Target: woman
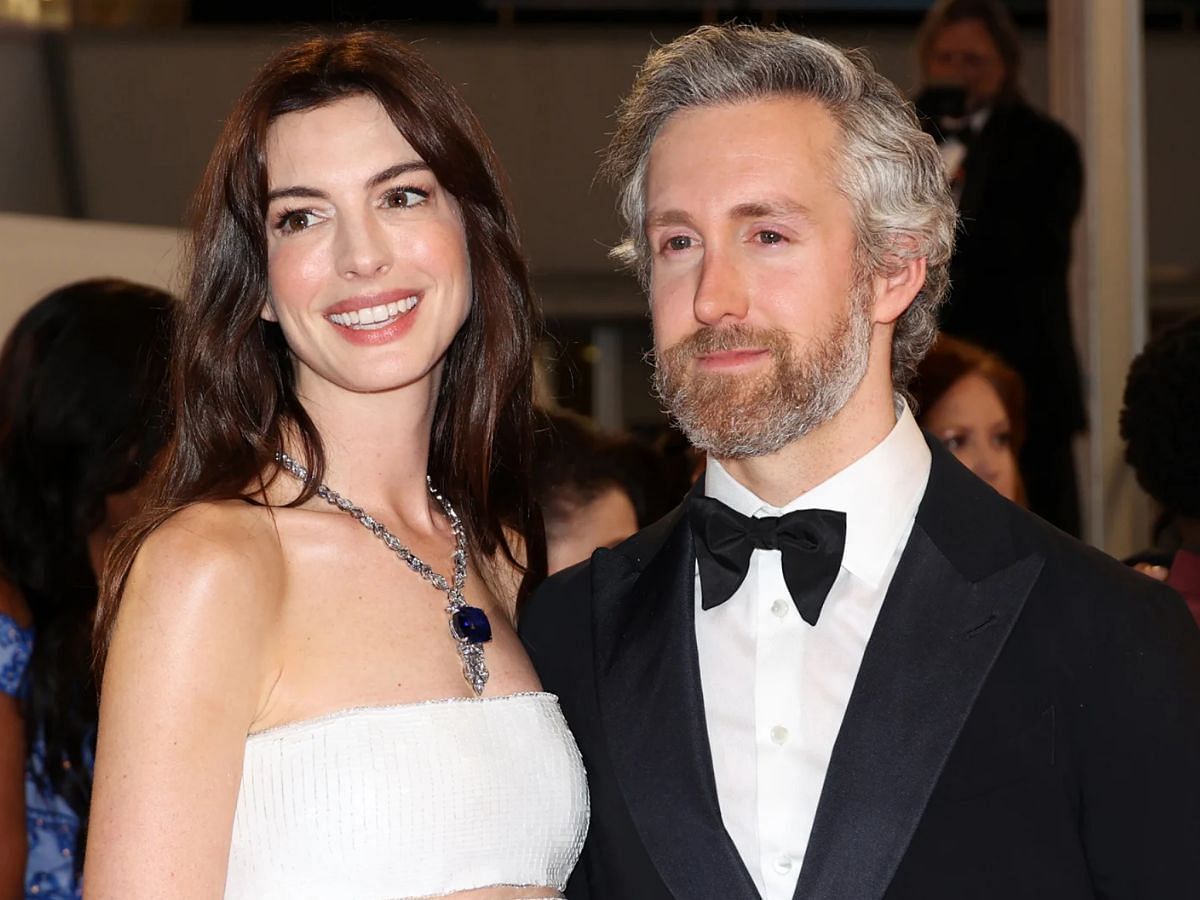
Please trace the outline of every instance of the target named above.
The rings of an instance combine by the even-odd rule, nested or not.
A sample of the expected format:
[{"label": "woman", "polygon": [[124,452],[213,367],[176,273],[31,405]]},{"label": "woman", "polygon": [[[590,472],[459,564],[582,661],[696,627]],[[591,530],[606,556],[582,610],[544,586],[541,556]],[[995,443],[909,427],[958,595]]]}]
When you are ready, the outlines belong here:
[{"label": "woman", "polygon": [[500,899],[559,896],[587,829],[587,794],[579,756],[553,697],[543,693],[511,625],[517,600],[545,570],[544,548],[530,491],[533,305],[493,152],[475,117],[449,86],[403,44],[382,34],[363,32],[296,45],[275,56],[248,86],[225,125],[194,203],[191,277],[171,376],[177,421],[156,485],[156,511],[129,530],[114,551],[96,636],[103,681],[88,870],[89,897],[388,897],[434,895]]},{"label": "woman", "polygon": [[973,344],[942,334],[921,363],[912,390],[917,403],[919,423],[936,437],[963,463],[1004,497],[1024,505],[1025,495],[1017,460],[1024,437],[1024,390],[1019,376],[997,356]]},{"label": "woman", "polygon": [[97,711],[88,647],[97,598],[97,579],[105,543],[137,505],[137,488],[160,446],[171,297],[156,289],[113,279],[78,282],[50,293],[20,317],[0,353],[0,898],[79,898]]}]

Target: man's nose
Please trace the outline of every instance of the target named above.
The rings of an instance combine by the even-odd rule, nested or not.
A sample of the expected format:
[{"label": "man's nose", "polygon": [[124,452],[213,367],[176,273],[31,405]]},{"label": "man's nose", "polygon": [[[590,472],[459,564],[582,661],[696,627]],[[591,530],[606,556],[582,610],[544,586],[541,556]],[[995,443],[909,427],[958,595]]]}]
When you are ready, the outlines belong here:
[{"label": "man's nose", "polygon": [[715,326],[725,322],[743,320],[748,312],[749,298],[742,272],[736,260],[728,252],[709,249],[705,253],[694,299],[694,315],[697,320],[707,325]]}]

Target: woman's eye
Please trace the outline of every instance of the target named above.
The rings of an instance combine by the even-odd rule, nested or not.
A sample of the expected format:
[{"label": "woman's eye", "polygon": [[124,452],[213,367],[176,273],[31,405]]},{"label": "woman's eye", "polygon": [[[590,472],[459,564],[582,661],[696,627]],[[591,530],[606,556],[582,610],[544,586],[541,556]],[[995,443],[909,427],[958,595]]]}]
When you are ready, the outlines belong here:
[{"label": "woman's eye", "polygon": [[1007,432],[1003,432],[995,435],[993,439],[996,445],[996,446],[1006,448],[1012,444],[1011,433]]},{"label": "woman's eye", "polygon": [[296,233],[303,230],[314,224],[314,214],[307,210],[290,210],[282,213],[276,219],[276,228],[286,234]]},{"label": "woman's eye", "polygon": [[674,251],[681,251],[690,248],[692,244],[692,239],[684,235],[677,235],[667,239],[664,246],[667,250]]},{"label": "woman's eye", "polygon": [[965,442],[963,436],[959,435],[949,435],[943,439],[943,445],[952,452],[954,452],[961,448]]},{"label": "woman's eye", "polygon": [[777,232],[770,230],[764,230],[757,233],[757,237],[761,243],[771,245],[781,243],[784,239],[782,235]]},{"label": "woman's eye", "polygon": [[429,193],[422,189],[410,187],[392,189],[385,195],[384,202],[390,208],[410,208],[420,205],[428,199]]}]

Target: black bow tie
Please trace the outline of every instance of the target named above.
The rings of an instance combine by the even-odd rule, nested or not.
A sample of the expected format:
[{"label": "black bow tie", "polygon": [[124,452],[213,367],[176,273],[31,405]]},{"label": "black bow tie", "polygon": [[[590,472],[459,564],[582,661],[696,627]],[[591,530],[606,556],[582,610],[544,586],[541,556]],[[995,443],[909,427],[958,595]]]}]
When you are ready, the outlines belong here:
[{"label": "black bow tie", "polygon": [[724,603],[738,588],[746,576],[753,549],[777,549],[781,551],[783,575],[792,599],[805,622],[815,626],[826,597],[838,574],[845,545],[846,523],[845,513],[820,509],[797,510],[780,517],[747,518],[714,498],[694,495],[689,502],[689,519],[694,534],[702,588],[702,608],[707,610]]}]

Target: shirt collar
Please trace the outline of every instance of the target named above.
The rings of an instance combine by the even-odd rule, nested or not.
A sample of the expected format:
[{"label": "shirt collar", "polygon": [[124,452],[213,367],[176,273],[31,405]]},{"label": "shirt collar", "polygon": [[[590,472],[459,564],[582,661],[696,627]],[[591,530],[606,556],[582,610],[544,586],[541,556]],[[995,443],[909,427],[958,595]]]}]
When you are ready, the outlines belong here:
[{"label": "shirt collar", "polygon": [[931,454],[920,429],[905,403],[895,426],[884,439],[863,456],[783,507],[772,506],[741,484],[713,457],[709,455],[705,476],[705,493],[745,516],[776,516],[800,509],[822,508],[846,513],[847,533],[842,565],[858,578],[873,588],[878,587],[901,541],[910,529],[929,477]]}]

